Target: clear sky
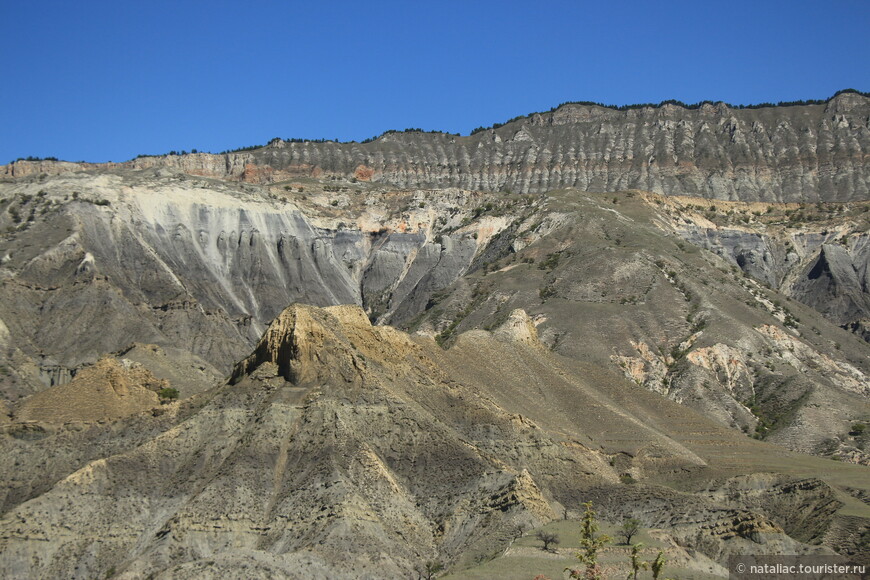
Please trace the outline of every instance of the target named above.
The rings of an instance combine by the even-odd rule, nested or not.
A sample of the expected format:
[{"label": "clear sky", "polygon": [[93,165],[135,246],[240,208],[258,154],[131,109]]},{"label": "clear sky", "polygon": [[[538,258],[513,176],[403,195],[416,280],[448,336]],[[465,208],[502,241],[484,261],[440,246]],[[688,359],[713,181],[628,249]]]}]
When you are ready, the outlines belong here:
[{"label": "clear sky", "polygon": [[268,142],[272,137],[331,138],[361,140],[389,129],[416,127],[461,133],[569,101],[586,100],[618,105],[676,99],[689,103],[710,99],[739,104],[827,98],[844,87],[870,92],[870,0],[638,1],[368,1],[106,1],[0,0],[0,112],[0,164],[25,156],[53,156],[68,160],[115,161],[176,150],[218,151]]}]

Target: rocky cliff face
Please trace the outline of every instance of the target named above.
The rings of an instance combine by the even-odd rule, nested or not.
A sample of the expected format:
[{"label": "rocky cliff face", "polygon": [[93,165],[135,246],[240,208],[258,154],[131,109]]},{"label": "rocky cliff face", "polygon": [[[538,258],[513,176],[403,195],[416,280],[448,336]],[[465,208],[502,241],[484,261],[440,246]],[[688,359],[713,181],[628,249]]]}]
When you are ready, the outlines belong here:
[{"label": "rocky cliff face", "polygon": [[[427,560],[439,560],[458,570],[493,556],[520,534],[592,499],[611,523],[635,516],[664,539],[681,561],[715,571],[733,553],[829,553],[832,548],[867,559],[867,467],[870,462],[868,323],[868,201],[804,203],[821,199],[867,200],[867,97],[846,92],[823,105],[736,110],[718,105],[617,110],[572,104],[467,137],[395,132],[367,144],[273,142],[264,149],[218,156],[201,154],[142,159],[110,166],[23,162],[8,166],[0,185],[0,519],[0,573],[5,577],[406,577]],[[181,390],[182,401],[161,405],[153,391],[167,385]],[[577,184],[539,196],[521,193]],[[385,183],[439,187],[398,189]]]},{"label": "rocky cliff face", "polygon": [[[512,248],[483,254],[479,269],[469,272],[443,292],[438,293],[421,317],[401,320],[407,327],[435,335],[448,345],[457,330],[497,326],[513,308],[522,307],[531,314],[546,345],[570,358],[614,365],[634,381],[734,427],[803,451],[836,454],[860,463],[869,461],[864,442],[849,436],[850,425],[868,412],[866,343],[823,320],[820,314],[743,274],[734,263],[682,240],[679,234],[704,223],[717,232],[713,223],[668,205],[676,200],[630,192],[619,195],[597,196],[569,191],[549,194],[540,212],[519,223],[511,234]],[[789,276],[798,276],[802,269],[797,258]],[[714,211],[725,221],[733,208]],[[813,253],[807,253],[802,263],[811,264]]]},{"label": "rocky cliff face", "polygon": [[693,198],[668,199],[648,196],[649,201],[661,207],[669,229],[690,242],[723,257],[755,280],[809,306],[822,313],[831,321],[866,338],[870,315],[870,280],[867,275],[870,258],[870,204],[862,203],[846,206],[839,204],[733,204]]},{"label": "rocky cliff face", "polygon": [[157,167],[193,174],[258,183],[274,183],[302,177],[349,177],[410,188],[449,186],[486,191],[541,192],[567,187],[597,192],[639,189],[670,195],[689,195],[728,200],[780,202],[804,202],[866,200],[870,194],[870,98],[847,91],[822,104],[736,109],[723,104],[705,104],[694,110],[677,105],[618,110],[592,105],[566,104],[549,113],[534,114],[467,137],[421,132],[388,133],[370,143],[298,143],[275,140],[262,149],[219,155],[200,154],[141,158],[124,163],[94,166],[45,162],[19,162],[0,169],[5,175],[52,174],[80,169],[122,167],[139,169]]},{"label": "rocky cliff face", "polygon": [[124,366],[111,358],[99,360],[95,365],[83,369],[70,383],[54,386],[31,397],[17,409],[16,418],[21,421],[35,421],[47,423],[62,423],[72,421],[90,422],[114,420],[155,408],[159,405],[158,391],[169,386],[168,381],[156,379],[145,367],[128,360]]}]

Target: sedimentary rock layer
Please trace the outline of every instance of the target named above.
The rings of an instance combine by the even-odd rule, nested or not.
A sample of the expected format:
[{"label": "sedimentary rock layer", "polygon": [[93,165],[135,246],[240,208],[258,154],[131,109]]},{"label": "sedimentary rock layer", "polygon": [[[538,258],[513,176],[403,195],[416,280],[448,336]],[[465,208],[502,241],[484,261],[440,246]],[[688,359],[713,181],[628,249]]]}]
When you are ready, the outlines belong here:
[{"label": "sedimentary rock layer", "polygon": [[[441,133],[389,132],[369,143],[293,142],[277,139],[261,149],[217,155],[201,154],[143,157],[115,166],[138,168],[162,167],[194,174],[266,184],[302,176],[314,177],[335,175],[391,184],[402,187],[457,187],[490,191],[539,192],[565,187],[601,192],[632,188],[670,195],[690,195],[727,200],[801,202],[860,200],[870,196],[870,99],[856,92],[843,92],[823,104],[815,104],[738,109],[721,103],[689,108],[674,104],[619,110],[595,105],[567,104],[547,113],[533,114],[467,137]],[[38,173],[53,173],[107,166],[48,162],[20,162],[0,168],[0,174],[16,176]]]}]

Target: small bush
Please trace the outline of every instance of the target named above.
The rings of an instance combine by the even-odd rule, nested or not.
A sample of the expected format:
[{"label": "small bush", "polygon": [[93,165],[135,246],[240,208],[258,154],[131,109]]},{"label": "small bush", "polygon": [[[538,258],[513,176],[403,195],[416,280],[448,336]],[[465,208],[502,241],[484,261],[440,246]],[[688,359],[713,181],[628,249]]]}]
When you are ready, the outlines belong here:
[{"label": "small bush", "polygon": [[539,296],[543,301],[551,297],[556,295],[556,289],[551,285],[549,285],[539,289]]},{"label": "small bush", "polygon": [[545,270],[551,270],[555,269],[558,265],[561,257],[560,253],[549,253],[545,260],[538,265],[538,269]]},{"label": "small bush", "polygon": [[179,399],[179,393],[177,389],[169,387],[160,389],[157,393],[160,399],[169,401]]}]

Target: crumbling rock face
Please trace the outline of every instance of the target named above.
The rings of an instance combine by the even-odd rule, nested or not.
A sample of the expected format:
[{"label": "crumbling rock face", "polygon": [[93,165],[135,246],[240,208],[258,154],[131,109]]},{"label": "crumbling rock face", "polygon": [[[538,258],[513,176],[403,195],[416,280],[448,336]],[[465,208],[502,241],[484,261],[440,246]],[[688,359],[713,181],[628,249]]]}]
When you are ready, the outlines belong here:
[{"label": "crumbling rock face", "polygon": [[[757,554],[831,554],[823,547],[808,545],[808,539],[832,526],[837,505],[831,489],[821,483],[826,490],[819,493],[816,485],[775,474],[760,474],[716,482],[715,492],[685,493],[668,490],[655,490],[643,485],[618,488],[604,487],[590,489],[589,495],[603,518],[620,522],[632,517],[642,522],[643,526],[667,530],[682,546],[691,546],[717,561],[725,563],[729,556],[748,553]],[[734,488],[747,479],[754,482],[754,487],[742,493]],[[801,528],[800,519],[806,517],[813,523],[811,528]],[[788,514],[790,508],[797,513]]]},{"label": "crumbling rock face", "polygon": [[[70,370],[136,342],[183,347],[225,372],[257,341],[268,323],[286,306],[296,300],[318,305],[353,303],[365,306],[372,320],[387,320],[396,312],[418,314],[434,292],[455,281],[469,266],[490,237],[505,227],[506,219],[484,220],[481,226],[460,224],[466,210],[452,218],[454,231],[432,239],[431,230],[439,215],[436,208],[422,210],[413,202],[414,211],[402,216],[392,199],[367,199],[357,215],[328,219],[305,213],[295,204],[267,198],[268,190],[249,190],[139,174],[104,176],[94,179],[84,175],[57,178],[50,197],[36,192],[46,190],[37,182],[15,187],[11,211],[39,211],[42,217],[0,242],[0,252],[6,256],[1,268],[0,340],[13,343],[32,358],[49,352],[42,364],[47,385],[68,381]],[[474,202],[472,196],[459,194],[442,202],[456,213],[460,205]],[[16,226],[7,213],[5,222]]]},{"label": "crumbling rock face", "polygon": [[669,198],[642,193],[645,200],[657,210],[663,228],[700,247],[707,249],[730,262],[751,278],[817,310],[837,325],[862,335],[863,322],[870,314],[868,267],[870,263],[870,205],[864,202],[849,205],[819,203],[781,204],[761,203],[739,204],[694,198]]},{"label": "crumbling rock face", "polygon": [[842,233],[834,231],[819,233],[797,231],[782,233],[767,233],[734,228],[699,227],[685,224],[677,229],[684,238],[729,260],[750,276],[819,311],[835,324],[861,333],[862,323],[870,314],[870,236],[858,226],[858,231]]},{"label": "crumbling rock face", "polygon": [[798,300],[815,308],[839,325],[846,327],[857,323],[870,315],[870,236],[864,236],[863,244],[850,250],[841,245],[825,244],[820,248],[817,259],[796,279],[789,292]]},{"label": "crumbling rock face", "polygon": [[[634,188],[672,195],[687,195],[745,201],[842,201],[867,199],[870,188],[867,159],[870,142],[870,99],[858,93],[842,93],[824,104],[736,109],[720,103],[689,109],[673,104],[620,111],[594,105],[566,104],[549,113],[536,114],[466,137],[435,133],[389,133],[370,143],[298,143],[276,140],[265,147],[247,152],[218,155],[200,154],[140,158],[121,165],[136,169],[159,167],[191,174],[261,183],[284,181],[301,176],[334,175],[407,187],[458,187],[490,191],[541,192],[566,187],[602,192]],[[102,167],[67,163],[19,162],[2,168],[7,175],[16,176]]]},{"label": "crumbling rock face", "polygon": [[795,479],[773,474],[756,474],[732,478],[720,485],[711,494],[712,498],[719,500],[740,498],[740,502],[747,507],[767,515],[792,537],[807,543],[812,543],[820,541],[830,526],[838,509],[844,505],[837,498],[836,491],[823,481],[817,478]]},{"label": "crumbling rock face", "polygon": [[[504,444],[524,447],[529,436],[544,437],[516,427],[512,417],[468,391],[468,412],[476,422],[444,414],[458,393],[410,338],[387,327],[373,327],[360,307],[317,308],[294,306],[276,319],[248,363],[243,363],[234,383],[216,391],[201,412],[143,446],[87,465],[20,509],[40,511],[73,498],[90,497],[49,521],[21,512],[3,520],[14,537],[6,536],[1,564],[4,574],[88,576],[105,573],[110,565],[132,576],[162,571],[184,577],[198,560],[211,559],[219,569],[232,570],[251,558],[275,575],[341,578],[402,575],[437,552],[450,559],[473,546],[483,550],[518,526],[536,526],[556,516],[530,471],[495,459],[491,452],[466,442],[478,422],[502,432]],[[286,381],[279,368],[301,369]],[[228,552],[233,556],[215,561],[211,554]],[[562,456],[581,457],[554,446]],[[54,558],[59,548],[67,556]],[[27,556],[39,553],[39,563]]]}]

